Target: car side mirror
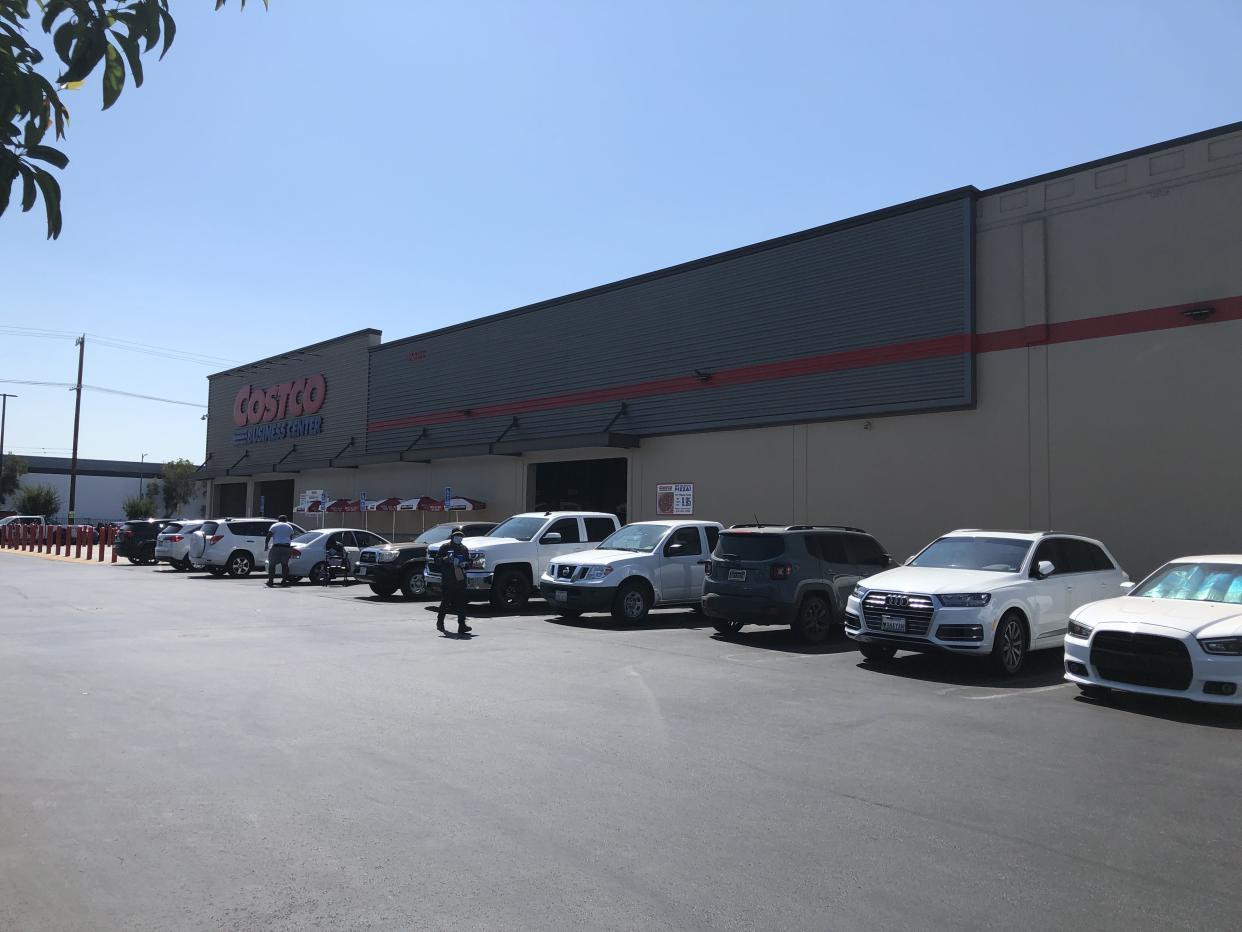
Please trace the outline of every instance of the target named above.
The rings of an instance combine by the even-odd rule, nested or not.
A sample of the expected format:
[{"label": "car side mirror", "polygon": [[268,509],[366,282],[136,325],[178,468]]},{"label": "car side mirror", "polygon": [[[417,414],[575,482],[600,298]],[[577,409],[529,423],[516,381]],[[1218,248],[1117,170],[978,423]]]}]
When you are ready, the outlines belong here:
[{"label": "car side mirror", "polygon": [[1055,566],[1051,561],[1043,560],[1038,563],[1036,569],[1037,573],[1040,578],[1045,578],[1052,575],[1055,571]]},{"label": "car side mirror", "polygon": [[671,556],[683,553],[685,549],[685,545],[681,543],[671,543],[666,548],[666,554]]},{"label": "car side mirror", "polygon": [[1125,591],[1128,591],[1134,588],[1135,584],[1134,582],[1127,580],[1120,583],[1120,588]]},{"label": "car side mirror", "polygon": [[561,542],[563,536],[558,532],[549,532],[542,537],[540,542],[544,544],[556,544]]}]

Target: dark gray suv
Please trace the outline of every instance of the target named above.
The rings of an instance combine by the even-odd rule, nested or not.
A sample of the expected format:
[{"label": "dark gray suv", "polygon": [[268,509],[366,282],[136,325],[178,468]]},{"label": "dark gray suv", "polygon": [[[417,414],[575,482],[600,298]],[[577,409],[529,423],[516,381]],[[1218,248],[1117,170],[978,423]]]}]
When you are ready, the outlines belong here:
[{"label": "dark gray suv", "polygon": [[722,532],[707,565],[702,608],[720,634],[736,634],[745,624],[788,625],[804,640],[812,644],[824,641],[833,626],[842,626],[848,597],[858,581],[897,565],[876,539],[861,529],[841,526],[794,525],[786,527],[763,525],[738,525]]}]

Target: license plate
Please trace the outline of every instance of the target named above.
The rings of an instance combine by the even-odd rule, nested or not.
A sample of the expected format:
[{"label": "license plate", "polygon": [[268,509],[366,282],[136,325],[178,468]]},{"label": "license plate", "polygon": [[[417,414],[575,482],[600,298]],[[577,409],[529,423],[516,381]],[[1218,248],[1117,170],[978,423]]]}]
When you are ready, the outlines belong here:
[{"label": "license plate", "polygon": [[568,592],[561,590],[555,591],[555,601],[560,602],[567,602],[568,596]]},{"label": "license plate", "polygon": [[745,581],[747,577],[746,569],[730,569],[728,573],[728,579],[731,581]]},{"label": "license plate", "polygon": [[355,569],[355,575],[359,577],[367,575],[368,571],[367,566],[363,565],[358,565]]},{"label": "license plate", "polygon": [[907,621],[904,617],[886,615],[882,615],[880,628],[883,631],[899,633],[905,633]]}]

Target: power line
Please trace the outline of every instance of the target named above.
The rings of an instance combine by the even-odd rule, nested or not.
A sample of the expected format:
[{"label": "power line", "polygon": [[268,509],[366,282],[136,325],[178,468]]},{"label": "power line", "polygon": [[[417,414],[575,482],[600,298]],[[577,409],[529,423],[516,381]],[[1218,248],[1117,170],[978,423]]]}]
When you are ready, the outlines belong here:
[{"label": "power line", "polygon": [[[94,343],[111,348],[156,357],[209,366],[230,366],[238,364],[237,360],[189,351],[180,350],[111,337],[88,333]],[[76,339],[80,334],[71,332],[45,329],[8,326],[0,326],[0,334],[25,337],[57,340],[64,339]]]},{"label": "power line", "polygon": [[[202,404],[165,398],[161,397],[124,391],[105,387],[83,384],[83,389],[97,392],[160,402],[205,409],[209,406]],[[72,383],[11,379],[0,379],[0,383],[30,385],[35,386],[64,388],[72,390],[76,388],[76,384]]]}]

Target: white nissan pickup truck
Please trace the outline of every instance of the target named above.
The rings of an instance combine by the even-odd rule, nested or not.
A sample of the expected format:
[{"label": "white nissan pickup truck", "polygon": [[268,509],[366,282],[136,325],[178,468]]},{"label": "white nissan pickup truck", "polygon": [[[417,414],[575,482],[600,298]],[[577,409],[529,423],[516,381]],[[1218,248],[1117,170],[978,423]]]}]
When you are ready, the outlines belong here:
[{"label": "white nissan pickup truck", "polygon": [[[470,562],[467,572],[467,598],[472,601],[489,601],[494,611],[519,612],[535,592],[541,575],[554,558],[597,545],[618,530],[619,522],[615,515],[605,513],[551,511],[517,514],[500,523],[486,537],[466,537],[463,542],[470,552]],[[424,575],[430,592],[439,592],[441,578],[436,566],[440,545],[428,546]]]}]

